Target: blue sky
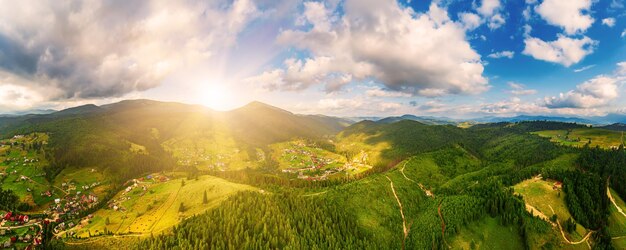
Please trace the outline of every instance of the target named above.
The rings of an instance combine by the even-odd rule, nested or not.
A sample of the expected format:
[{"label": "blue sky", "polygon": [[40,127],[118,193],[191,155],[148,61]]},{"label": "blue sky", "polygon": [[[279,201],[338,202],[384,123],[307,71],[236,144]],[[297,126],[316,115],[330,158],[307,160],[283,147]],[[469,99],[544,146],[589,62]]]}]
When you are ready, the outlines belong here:
[{"label": "blue sky", "polygon": [[158,0],[128,3],[120,1],[0,1],[0,112],[45,108],[58,109],[88,103],[102,104],[127,99],[143,98],[201,104],[220,110],[228,110],[258,100],[298,113],[318,113],[341,116],[378,116],[408,114],[457,117],[506,116],[525,114],[576,116],[591,116],[626,112],[626,9],[624,0],[543,0],[407,1],[381,0],[281,1],[259,0],[166,1]]}]

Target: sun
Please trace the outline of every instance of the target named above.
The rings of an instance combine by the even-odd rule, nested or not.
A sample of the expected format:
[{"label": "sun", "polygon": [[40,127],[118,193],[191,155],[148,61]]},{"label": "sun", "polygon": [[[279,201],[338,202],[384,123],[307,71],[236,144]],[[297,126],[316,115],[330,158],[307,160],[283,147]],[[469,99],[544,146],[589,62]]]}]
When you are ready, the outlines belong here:
[{"label": "sun", "polygon": [[200,95],[200,103],[203,105],[213,109],[223,111],[233,107],[233,96],[231,90],[222,84],[216,84],[207,84],[201,92]]}]

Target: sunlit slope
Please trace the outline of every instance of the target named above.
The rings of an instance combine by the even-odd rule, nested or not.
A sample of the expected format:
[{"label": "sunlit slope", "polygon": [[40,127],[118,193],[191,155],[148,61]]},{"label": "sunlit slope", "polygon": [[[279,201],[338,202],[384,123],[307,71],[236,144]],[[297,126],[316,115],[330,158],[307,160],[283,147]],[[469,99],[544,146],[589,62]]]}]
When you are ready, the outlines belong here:
[{"label": "sunlit slope", "polygon": [[452,126],[430,126],[415,121],[407,120],[401,121],[389,124],[381,124],[370,121],[365,121],[354,124],[347,128],[338,135],[338,150],[347,152],[351,157],[357,157],[366,158],[369,164],[375,166],[385,166],[396,163],[412,155],[438,149],[452,145],[463,140],[464,136],[463,129]]},{"label": "sunlit slope", "polygon": [[[219,178],[208,176],[200,176],[198,180],[174,179],[163,182],[153,182],[149,181],[141,182],[129,192],[123,191],[114,196],[111,202],[112,206],[98,210],[89,221],[83,221],[83,225],[71,230],[76,232],[77,236],[83,237],[108,232],[115,234],[142,234],[159,233],[177,224],[183,219],[203,212],[219,205],[223,200],[239,191],[257,189],[250,186],[232,183]],[[205,203],[203,199],[205,191],[207,199]],[[181,203],[184,208],[181,211]]]},{"label": "sunlit slope", "polygon": [[329,117],[296,115],[286,111],[260,103],[253,103],[239,109],[227,112],[217,112],[201,106],[143,100],[131,100],[102,106],[87,105],[46,115],[30,116],[2,123],[0,127],[0,135],[9,136],[15,134],[37,131],[50,133],[50,147],[54,153],[49,155],[54,158],[53,164],[61,171],[65,166],[83,167],[87,166],[108,169],[117,176],[120,181],[141,173],[171,169],[178,163],[207,166],[214,165],[232,165],[234,169],[255,166],[257,149],[263,149],[269,144],[299,137],[312,138],[319,138],[337,133],[345,124],[345,120]]},{"label": "sunlit slope", "polygon": [[623,136],[623,131],[616,131],[599,128],[576,128],[578,129],[560,130],[547,130],[535,132],[539,136],[550,138],[554,142],[562,145],[576,147],[582,147],[587,144],[588,144],[592,147],[598,146],[606,149],[619,147],[619,145],[624,143],[626,140]]}]

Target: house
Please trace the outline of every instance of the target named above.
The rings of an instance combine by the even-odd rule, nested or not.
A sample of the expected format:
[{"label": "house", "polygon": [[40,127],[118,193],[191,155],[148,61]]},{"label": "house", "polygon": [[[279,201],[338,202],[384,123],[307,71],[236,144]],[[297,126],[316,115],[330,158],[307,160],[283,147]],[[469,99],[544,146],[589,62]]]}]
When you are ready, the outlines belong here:
[{"label": "house", "polygon": [[553,190],[561,189],[562,187],[562,183],[558,181],[556,182],[555,182],[553,186]]},{"label": "house", "polygon": [[9,239],[2,244],[3,246],[3,248],[10,248],[12,243],[10,239]]}]

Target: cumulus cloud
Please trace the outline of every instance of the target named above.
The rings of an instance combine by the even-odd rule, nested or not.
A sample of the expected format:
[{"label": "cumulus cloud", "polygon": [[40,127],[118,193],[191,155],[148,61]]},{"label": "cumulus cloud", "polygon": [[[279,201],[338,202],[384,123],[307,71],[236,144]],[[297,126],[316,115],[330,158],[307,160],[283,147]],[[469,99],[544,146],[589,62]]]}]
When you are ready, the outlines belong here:
[{"label": "cumulus cloud", "polygon": [[487,56],[490,58],[503,58],[505,57],[511,59],[513,58],[515,53],[512,51],[502,51],[498,52],[492,53]]},{"label": "cumulus cloud", "polygon": [[606,106],[607,104],[619,97],[618,85],[626,78],[622,77],[614,77],[601,75],[585,82],[577,86],[576,88],[565,93],[561,93],[557,96],[549,97],[545,98],[545,106],[549,108],[594,108]]},{"label": "cumulus cloud", "polygon": [[398,113],[406,112],[406,107],[400,103],[377,100],[367,99],[360,97],[355,98],[326,98],[318,100],[316,107],[316,112],[323,112],[327,114],[331,114],[352,115],[357,114],[372,115]]},{"label": "cumulus cloud", "polygon": [[469,30],[473,30],[479,27],[483,22],[483,21],[479,15],[473,13],[465,12],[461,12],[463,13],[459,13],[459,18],[465,29]]},{"label": "cumulus cloud", "polygon": [[501,8],[501,4],[499,0],[482,0],[481,3],[480,7],[477,8],[478,13],[479,13],[484,16],[488,16],[489,17],[494,15],[495,14],[497,10]]},{"label": "cumulus cloud", "polygon": [[602,24],[607,26],[609,27],[613,27],[615,25],[616,19],[614,18],[605,18],[603,19],[602,20]]},{"label": "cumulus cloud", "polygon": [[537,90],[531,89],[526,89],[526,88],[523,84],[512,82],[508,82],[509,87],[511,88],[510,93],[514,95],[532,95],[537,93]]},{"label": "cumulus cloud", "polygon": [[469,108],[469,110],[475,113],[481,114],[502,115],[526,114],[530,113],[535,114],[548,112],[547,108],[537,104],[533,102],[526,102],[516,97],[514,97],[509,100],[505,100],[491,103],[485,103],[481,104],[476,107]]},{"label": "cumulus cloud", "polygon": [[496,29],[504,25],[506,21],[504,15],[499,12],[503,9],[500,0],[482,0],[480,6],[476,10],[483,18],[485,23],[486,21],[488,26],[491,30]]},{"label": "cumulus cloud", "polygon": [[546,21],[550,24],[564,29],[566,33],[572,35],[580,32],[584,32],[592,25],[595,20],[589,13],[593,0],[544,0],[543,2],[535,7],[535,11]]},{"label": "cumulus cloud", "polygon": [[22,87],[42,94],[44,99],[56,100],[120,96],[135,91],[142,91],[156,86],[174,70],[190,66],[211,58],[218,52],[236,44],[236,36],[259,12],[253,2],[246,0],[201,2],[197,1],[174,2],[161,0],[145,1],[107,1],[95,0],[87,2],[31,1],[0,1],[0,5],[12,7],[0,8],[0,71],[28,80]]},{"label": "cumulus cloud", "polygon": [[523,54],[531,56],[536,59],[561,64],[567,67],[579,62],[586,56],[593,52],[597,42],[585,36],[579,39],[567,37],[559,34],[557,40],[547,42],[538,38],[528,37],[524,40],[525,46]]},{"label": "cumulus cloud", "polygon": [[[307,88],[312,85],[327,83],[339,76],[349,75],[355,80],[374,79],[385,85],[387,89],[411,94],[432,96],[454,94],[476,94],[487,90],[489,86],[486,78],[482,76],[484,68],[480,60],[480,55],[472,49],[465,36],[465,31],[462,26],[450,20],[445,10],[432,3],[427,13],[416,13],[410,8],[406,8],[391,0],[386,1],[372,0],[367,1],[347,0],[341,6],[343,10],[334,10],[320,2],[309,2],[304,5],[306,12],[324,13],[325,17],[305,15],[309,28],[283,31],[277,39],[278,43],[294,47],[309,54],[310,58],[298,59],[288,59],[283,64],[283,68],[263,72],[258,76],[279,75],[278,79],[273,78],[270,86],[285,90],[297,90]],[[248,81],[260,80],[253,76]],[[257,82],[266,86],[269,82]],[[335,17],[342,12],[342,17]]]},{"label": "cumulus cloud", "polygon": [[371,97],[410,97],[411,95],[409,94],[395,91],[391,91],[376,87],[375,88],[371,88],[365,91],[366,96]]}]

